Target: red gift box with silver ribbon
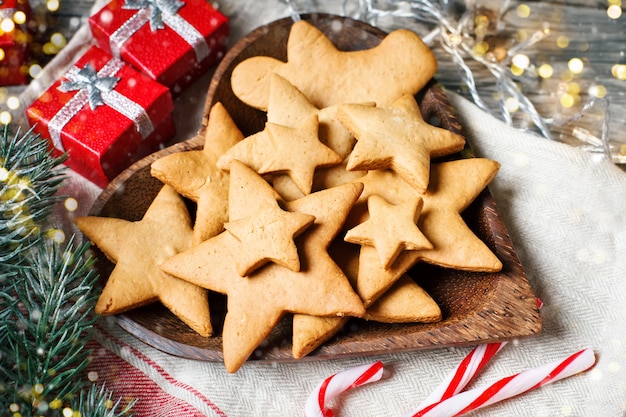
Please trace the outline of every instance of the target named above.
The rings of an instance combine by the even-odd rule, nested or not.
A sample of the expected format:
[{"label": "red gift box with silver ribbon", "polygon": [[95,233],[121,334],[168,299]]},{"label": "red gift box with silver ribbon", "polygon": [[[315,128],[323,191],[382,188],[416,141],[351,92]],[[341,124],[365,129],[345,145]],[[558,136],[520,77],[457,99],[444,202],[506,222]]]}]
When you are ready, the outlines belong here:
[{"label": "red gift box with silver ribbon", "polygon": [[90,28],[98,46],[133,66],[153,79],[169,87],[173,94],[177,94],[210,68],[218,63],[225,53],[229,28],[228,19],[205,0],[112,0],[89,18]]},{"label": "red gift box with silver ribbon", "polygon": [[127,167],[142,157],[155,151],[174,135],[173,110],[173,101],[168,88],[138,72],[122,61],[110,55],[96,46],[91,46],[70,69],[25,110],[29,122],[42,137],[49,138],[56,154],[68,152],[67,166],[102,187]]},{"label": "red gift box with silver ribbon", "polygon": [[31,12],[29,4],[26,0],[0,0],[0,86],[5,85],[18,85],[28,83],[27,69],[25,66],[28,56],[30,40],[27,25]]}]

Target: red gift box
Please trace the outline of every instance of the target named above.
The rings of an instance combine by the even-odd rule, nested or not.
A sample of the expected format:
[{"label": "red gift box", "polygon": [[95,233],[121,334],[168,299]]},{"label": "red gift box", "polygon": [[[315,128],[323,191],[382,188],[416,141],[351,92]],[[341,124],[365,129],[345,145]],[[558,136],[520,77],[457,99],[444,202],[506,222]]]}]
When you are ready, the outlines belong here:
[{"label": "red gift box", "polygon": [[68,71],[65,75],[44,92],[26,111],[29,122],[40,135],[49,139],[58,156],[66,150],[69,155],[66,164],[80,174],[102,187],[133,162],[156,150],[175,133],[172,115],[173,103],[169,89],[135,70],[128,65],[93,45]]},{"label": "red gift box", "polygon": [[[27,2],[23,1],[9,0],[0,0],[0,22],[7,20],[11,22],[12,28],[6,32],[0,26],[0,85],[18,85],[28,83],[27,68],[25,68],[25,64],[28,54],[30,40],[30,36],[27,30],[27,22],[30,17],[30,8]],[[17,19],[16,12],[22,12],[21,19]]]},{"label": "red gift box", "polygon": [[98,46],[125,61],[155,80],[169,87],[173,94],[177,94],[208,69],[217,64],[225,53],[229,28],[228,19],[205,0],[113,0],[89,18],[92,34]]}]

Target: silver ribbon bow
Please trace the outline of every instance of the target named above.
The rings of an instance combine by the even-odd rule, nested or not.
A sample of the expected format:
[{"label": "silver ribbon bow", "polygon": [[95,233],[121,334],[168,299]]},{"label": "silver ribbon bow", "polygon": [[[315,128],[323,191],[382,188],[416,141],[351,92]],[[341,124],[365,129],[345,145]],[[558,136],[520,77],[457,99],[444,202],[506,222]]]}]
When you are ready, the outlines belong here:
[{"label": "silver ribbon bow", "polygon": [[107,105],[133,121],[140,136],[145,139],[154,131],[154,127],[146,111],[138,104],[113,89],[120,79],[114,76],[125,64],[117,58],[112,58],[98,72],[88,63],[82,70],[73,65],[68,71],[65,77],[68,81],[63,81],[58,88],[62,92],[78,91],[55,115],[48,124],[49,133],[55,147],[61,151],[65,151],[61,138],[61,131],[70,120],[88,103],[92,111],[102,105]]},{"label": "silver ribbon bow", "polygon": [[81,90],[86,90],[88,94],[88,101],[91,109],[94,110],[98,107],[105,104],[102,98],[102,92],[109,92],[113,90],[119,81],[120,77],[113,77],[107,76],[99,77],[96,71],[90,64],[87,64],[75,74],[72,80],[62,82],[58,89],[63,92],[67,92]]},{"label": "silver ribbon bow", "polygon": [[121,7],[124,9],[139,10],[112,34],[109,39],[111,50],[116,57],[120,56],[120,49],[125,42],[136,32],[148,22],[152,32],[162,29],[167,25],[186,41],[194,50],[197,62],[200,62],[208,56],[210,52],[208,45],[202,34],[192,25],[179,15],[178,11],[186,4],[182,1],[176,0],[126,0],[126,3]]}]

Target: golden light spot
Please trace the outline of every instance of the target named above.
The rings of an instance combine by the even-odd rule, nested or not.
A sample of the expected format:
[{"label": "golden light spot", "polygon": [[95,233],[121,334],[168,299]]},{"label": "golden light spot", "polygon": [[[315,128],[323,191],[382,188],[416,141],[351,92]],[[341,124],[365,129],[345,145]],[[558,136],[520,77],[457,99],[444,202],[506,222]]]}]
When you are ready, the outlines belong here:
[{"label": "golden light spot", "polygon": [[9,410],[12,412],[19,412],[20,408],[20,406],[19,405],[15,403],[11,403],[9,407]]},{"label": "golden light spot", "polygon": [[622,13],[622,8],[618,5],[610,5],[607,9],[607,16],[611,19],[618,19],[621,17]]},{"label": "golden light spot", "polygon": [[76,199],[70,197],[65,200],[64,205],[64,206],[68,212],[74,212],[78,207],[78,203]]},{"label": "golden light spot", "polygon": [[568,70],[561,72],[561,79],[564,81],[570,81],[574,78],[574,74],[570,71]]},{"label": "golden light spot", "polygon": [[0,48],[0,61],[4,60],[5,56],[5,52],[4,49]]},{"label": "golden light spot", "polygon": [[73,410],[71,408],[67,407],[62,410],[63,417],[72,417],[73,414]]},{"label": "golden light spot", "polygon": [[574,96],[579,94],[580,92],[580,85],[577,83],[574,82],[569,84],[567,90],[568,94],[570,94]]},{"label": "golden light spot", "polygon": [[4,18],[0,23],[0,30],[1,30],[6,33],[14,31],[15,25],[14,21],[10,18]]},{"label": "golden light spot", "polygon": [[44,391],[44,386],[40,383],[36,384],[35,384],[33,388],[33,392],[39,395],[43,393]]},{"label": "golden light spot", "polygon": [[29,67],[29,74],[32,78],[36,78],[41,72],[42,71],[42,67],[38,64],[34,64]]},{"label": "golden light spot", "polygon": [[66,237],[64,232],[60,229],[51,229],[46,232],[46,234],[50,239],[56,243],[60,243],[59,244],[64,242]]},{"label": "golden light spot", "polygon": [[569,42],[570,42],[568,37],[564,35],[560,35],[556,40],[556,45],[560,48],[566,48],[569,46]]},{"label": "golden light spot", "polygon": [[58,48],[61,48],[65,46],[67,42],[66,39],[63,34],[57,32],[57,33],[52,34],[50,38],[50,42]]},{"label": "golden light spot", "polygon": [[579,58],[573,58],[568,61],[568,67],[570,71],[574,74],[578,74],[582,73],[584,69],[584,65],[583,61]]},{"label": "golden light spot", "polygon": [[13,16],[13,19],[15,23],[20,24],[20,25],[25,23],[26,21],[26,14],[22,11],[16,11]]},{"label": "golden light spot", "polygon": [[7,111],[4,111],[0,112],[0,124],[7,125],[11,123],[12,119],[12,114]]},{"label": "golden light spot", "polygon": [[552,77],[552,76],[554,72],[553,67],[549,64],[542,64],[538,69],[538,75],[543,78],[546,79]]},{"label": "golden light spot", "polygon": [[519,106],[519,101],[514,97],[510,97],[505,100],[504,107],[510,112],[515,112],[519,110],[520,104]]},{"label": "golden light spot", "polygon": [[574,105],[575,101],[575,97],[569,94],[563,94],[560,98],[560,102],[563,107],[566,108],[570,108]]},{"label": "golden light spot", "polygon": [[619,80],[626,80],[626,64],[616,64],[612,67],[611,71],[612,75]]},{"label": "golden light spot", "polygon": [[517,54],[513,56],[512,61],[513,65],[517,67],[522,69],[526,69],[528,68],[530,64],[530,60],[528,56],[524,54]]},{"label": "golden light spot", "polygon": [[46,4],[47,9],[52,12],[56,11],[59,9],[60,5],[59,0],[48,0]]},{"label": "golden light spot", "polygon": [[511,65],[511,71],[513,75],[517,76],[521,76],[524,72],[524,68],[517,67],[516,65]]},{"label": "golden light spot", "polygon": [[480,41],[473,47],[474,51],[477,55],[482,56],[486,54],[487,53],[489,49],[489,45],[488,43],[484,41]]},{"label": "golden light spot", "polygon": [[6,102],[7,107],[12,110],[15,110],[19,108],[20,106],[20,102],[18,97],[16,96],[9,96]]},{"label": "golden light spot", "polygon": [[42,47],[42,51],[47,55],[55,55],[58,53],[58,49],[57,46],[50,42],[46,42]]},{"label": "golden light spot", "polygon": [[49,403],[50,410],[51,409],[59,409],[63,404],[62,400],[61,400],[57,398]]},{"label": "golden light spot", "polygon": [[517,7],[516,11],[517,15],[522,18],[526,18],[529,17],[531,10],[529,6],[525,4],[521,4]]},{"label": "golden light spot", "polygon": [[593,85],[589,87],[588,91],[590,95],[594,97],[601,98],[605,97],[607,93],[607,88],[602,85]]}]

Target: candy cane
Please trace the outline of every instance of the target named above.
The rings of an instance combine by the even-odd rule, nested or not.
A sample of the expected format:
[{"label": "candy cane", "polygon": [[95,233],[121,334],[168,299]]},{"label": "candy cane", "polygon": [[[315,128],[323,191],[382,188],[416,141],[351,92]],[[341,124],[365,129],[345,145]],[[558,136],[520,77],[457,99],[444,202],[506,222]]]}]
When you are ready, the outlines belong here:
[{"label": "candy cane", "polygon": [[432,404],[442,401],[455,395],[460,392],[483,367],[487,364],[489,360],[505,346],[508,342],[495,342],[476,346],[442,382],[416,409],[422,409]]},{"label": "candy cane", "polygon": [[487,387],[474,389],[460,393],[438,403],[433,404],[406,416],[414,417],[453,417],[487,406],[499,401],[504,400],[542,386],[576,374],[592,367],[595,362],[595,355],[591,349],[584,349],[562,360],[531,369],[502,379]]},{"label": "candy cane", "polygon": [[310,394],[305,405],[305,417],[333,417],[334,415],[331,409],[327,408],[327,402],[336,396],[348,390],[368,383],[380,380],[383,374],[383,366],[382,362],[378,361],[367,365],[358,366],[335,374],[322,381],[314,391]]}]

